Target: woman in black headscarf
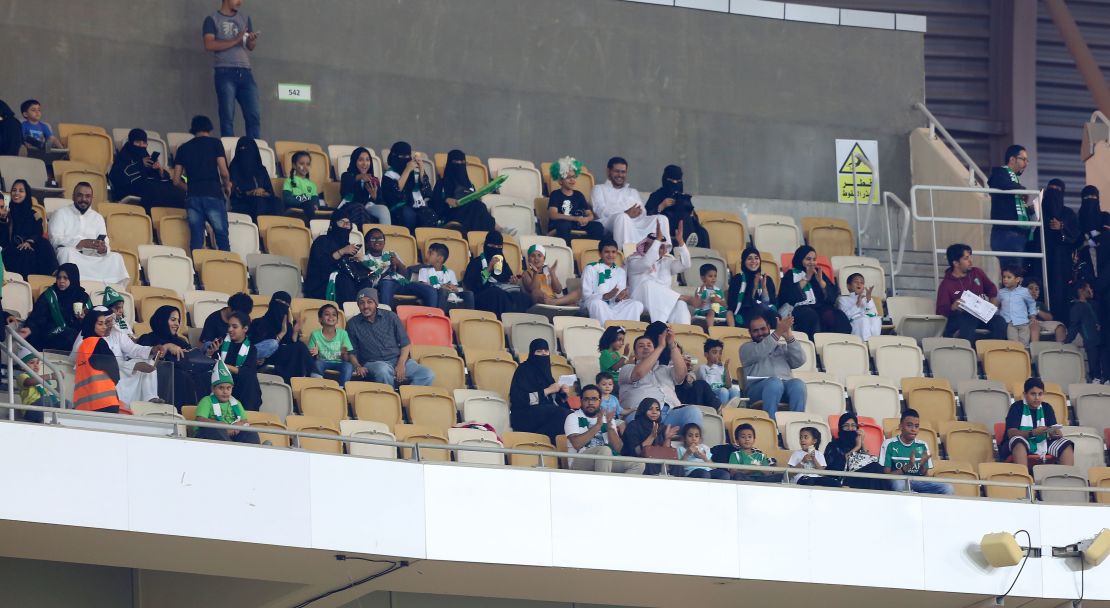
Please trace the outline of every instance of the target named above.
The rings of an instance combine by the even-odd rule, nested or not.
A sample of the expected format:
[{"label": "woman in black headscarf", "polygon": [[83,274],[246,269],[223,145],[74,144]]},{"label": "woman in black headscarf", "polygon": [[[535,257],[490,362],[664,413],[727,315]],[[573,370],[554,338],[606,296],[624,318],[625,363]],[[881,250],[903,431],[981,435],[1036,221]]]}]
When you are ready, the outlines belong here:
[{"label": "woman in black headscarf", "polygon": [[1050,311],[1055,319],[1067,324],[1070,305],[1068,295],[1068,287],[1074,275],[1073,254],[1080,239],[1078,219],[1075,213],[1064,204],[1064,188],[1055,186],[1050,182],[1050,186],[1045,189],[1041,215],[1045,244],[1045,260],[1048,283],[1045,287],[1049,298]]},{"label": "woman in black headscarf", "polygon": [[348,204],[355,204],[363,211],[362,220],[368,220],[372,223],[387,225],[391,223],[391,217],[388,206],[376,203],[380,187],[380,181],[373,173],[373,161],[370,151],[364,147],[358,147],[352,153],[347,170],[340,176],[341,199],[340,208]]},{"label": "woman in black headscarf", "polygon": [[688,246],[710,248],[709,235],[701,225],[692,203],[690,195],[685,193],[682,168],[676,165],[666,165],[661,180],[662,186],[652,193],[645,204],[645,208],[648,214],[661,214],[669,218],[671,230],[671,235],[673,239],[681,221]]},{"label": "woman in black headscarf", "polygon": [[288,385],[292,377],[307,377],[313,369],[313,360],[305,343],[300,340],[299,319],[291,323],[289,313],[292,297],[288,292],[278,291],[273,294],[267,310],[261,317],[251,322],[248,334],[257,351],[259,359],[265,359],[267,364],[274,365],[278,373]]},{"label": "woman in black headscarf", "polygon": [[120,200],[128,196],[139,196],[142,200],[142,204],[148,213],[152,207],[184,207],[185,192],[174,186],[167,173],[162,169],[162,165],[151,158],[147,150],[148,136],[144,130],[135,128],[129,131],[127,141],[116,155],[108,176],[112,189],[113,200]]},{"label": "woman in black headscarf", "polygon": [[349,239],[353,229],[362,227],[350,217],[361,214],[357,205],[344,205],[331,215],[328,232],[317,237],[312,243],[307,269],[304,279],[304,292],[306,297],[331,300],[341,304],[348,301],[353,301],[359,289],[370,286],[371,278],[358,267],[361,263],[357,257],[360,252],[361,244],[352,244]]},{"label": "woman in black headscarf", "polygon": [[470,230],[487,231],[495,230],[499,232],[503,232],[485,205],[480,199],[461,206],[457,204],[459,199],[475,191],[467,171],[465,152],[455,149],[448,153],[442,179],[437,182],[433,195],[433,201],[437,214],[447,222],[455,224],[464,234]]},{"label": "woman in black headscarf", "polygon": [[851,333],[851,324],[847,317],[836,305],[839,292],[837,284],[816,265],[816,252],[812,247],[802,246],[797,249],[792,260],[792,269],[784,274],[779,297],[779,311],[787,304],[793,307],[792,314],[795,319],[794,328],[812,337],[819,332]]},{"label": "woman in black headscarf", "polygon": [[535,339],[529,344],[529,357],[516,368],[510,387],[510,422],[514,431],[529,432],[547,435],[554,444],[556,436],[564,434],[564,423],[571,410],[566,406],[566,397],[567,387],[555,382],[551,369],[549,343],[543,339]]},{"label": "woman in black headscarf", "polygon": [[258,215],[284,215],[284,203],[274,194],[270,176],[261,159],[261,155],[256,141],[249,137],[240,137],[236,144],[235,153],[229,167],[230,178],[232,183],[231,208],[232,212],[248,214],[256,223]]},{"label": "woman in black headscarf", "polygon": [[[673,425],[664,425],[662,421],[661,406],[657,400],[649,397],[644,399],[638,404],[634,419],[628,422],[622,436],[621,456],[644,457],[644,448],[654,446],[667,446],[677,435],[680,427]],[[644,475],[656,475],[660,473],[662,468],[660,464],[647,464],[644,471]]]},{"label": "woman in black headscarf", "polygon": [[[186,356],[183,352],[180,356],[167,351],[163,360],[173,365],[161,365],[157,366],[158,374],[159,397],[173,404],[179,409],[186,404],[195,404],[197,400],[195,385],[192,377],[183,363]],[[191,348],[187,340],[178,335],[182,322],[180,312],[176,306],[165,305],[158,308],[148,321],[152,331],[138,338],[137,343],[142,346],[154,347],[169,344],[175,345],[186,351]]]},{"label": "woman in black headscarf", "polygon": [[777,317],[775,306],[776,294],[774,282],[761,271],[761,255],[755,247],[748,247],[741,254],[740,272],[732,276],[728,284],[727,300],[729,311],[727,320],[729,326],[746,327],[750,319],[757,315],[763,316],[771,326]]},{"label": "woman in black headscarf", "polygon": [[[70,352],[77,336],[81,330],[81,322],[93,305],[86,291],[80,284],[80,271],[74,263],[61,264],[55,273],[56,282],[54,286],[46,288],[35,303],[22,331],[21,335],[39,350],[48,349]],[[79,305],[79,312],[75,312],[75,305]]]},{"label": "woman in black headscarf", "polygon": [[388,169],[383,177],[378,194],[378,200],[389,208],[393,224],[406,226],[413,233],[416,227],[437,226],[440,222],[431,206],[432,191],[428,178],[421,170],[420,163],[413,158],[412,147],[406,142],[400,141],[393,144],[387,158]]},{"label": "woman in black headscarf", "polygon": [[470,261],[465,272],[463,282],[466,288],[474,294],[476,309],[492,312],[499,316],[505,312],[525,312],[532,304],[531,297],[519,286],[519,277],[513,275],[511,267],[504,258],[504,242],[502,234],[496,231],[492,231],[487,234],[482,254]]},{"label": "woman in black headscarf", "polygon": [[20,148],[23,144],[22,128],[20,122],[8,104],[0,99],[0,155],[9,156],[15,156],[19,155]]},{"label": "woman in black headscarf", "polygon": [[0,246],[5,270],[23,275],[35,274],[40,275],[50,275],[56,270],[58,265],[54,249],[47,239],[43,238],[44,231],[41,219],[37,217],[32,206],[30,186],[26,180],[16,179],[10,186],[10,202],[6,207],[0,201]]},{"label": "woman in black headscarf", "polygon": [[1110,225],[1110,214],[1101,210],[1100,195],[1096,186],[1088,185],[1081,190],[1081,204],[1078,214],[1078,224],[1080,232],[1079,253],[1080,259],[1076,266],[1085,266],[1090,269],[1087,279],[1092,280],[1102,274],[1103,263],[1110,257],[1110,234],[1103,234],[1108,232],[1105,226]]},{"label": "woman in black headscarf", "polygon": [[[838,424],[839,433],[827,445],[824,453],[828,471],[846,471],[862,473],[884,473],[884,468],[874,455],[869,458],[863,440],[863,434],[859,432],[858,419],[856,413],[846,412],[840,416]],[[885,480],[865,478],[839,478],[843,485],[858,489],[886,490],[890,487]],[[837,479],[824,477],[820,479]]]}]

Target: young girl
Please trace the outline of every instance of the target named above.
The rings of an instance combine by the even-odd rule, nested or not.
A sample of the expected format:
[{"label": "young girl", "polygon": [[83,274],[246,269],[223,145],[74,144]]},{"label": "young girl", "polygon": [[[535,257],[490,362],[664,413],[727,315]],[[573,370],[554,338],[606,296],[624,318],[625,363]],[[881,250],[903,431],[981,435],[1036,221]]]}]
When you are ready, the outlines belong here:
[{"label": "young girl", "polygon": [[[819,430],[813,427],[803,427],[799,433],[799,441],[801,449],[793,452],[788,462],[788,467],[803,469],[816,469],[825,470],[827,466],[824,455],[820,450],[821,434]],[[800,475],[795,478],[795,483],[802,485],[827,485],[821,481],[827,479],[834,485],[837,485],[832,478],[814,475]]]},{"label": "young girl", "polygon": [[228,333],[221,343],[213,342],[209,349],[211,355],[224,363],[233,377],[234,385],[233,395],[240,401],[245,409],[251,411],[258,411],[262,404],[261,390],[257,376],[257,351],[247,336],[251,318],[245,313],[236,311],[231,313],[228,323]]},{"label": "young girl", "polygon": [[872,297],[873,287],[866,287],[863,275],[859,273],[852,273],[847,280],[847,286],[850,293],[837,297],[837,306],[847,317],[851,323],[851,333],[859,337],[865,342],[869,337],[881,334],[881,320]]},{"label": "young girl", "polygon": [[309,352],[315,359],[313,377],[324,377],[324,371],[333,370],[339,373],[339,384],[342,388],[353,374],[353,366],[347,359],[347,354],[353,347],[346,330],[338,327],[338,311],[336,307],[327,303],[318,310],[318,318],[321,324],[321,328],[314,330],[311,334],[308,342]]},{"label": "young girl", "polygon": [[1025,281],[1026,286],[1037,307],[1037,318],[1039,322],[1041,336],[1048,335],[1054,337],[1056,342],[1063,342],[1067,333],[1067,329],[1064,324],[1054,319],[1052,314],[1048,312],[1041,300],[1041,289],[1039,281],[1033,278],[1026,278]]},{"label": "young girl", "polygon": [[299,151],[293,154],[292,163],[292,172],[285,182],[283,190],[283,201],[286,207],[299,207],[305,215],[304,223],[307,227],[315,215],[317,209],[322,209],[328,207],[318,192],[315,183],[310,179],[309,174],[311,163],[311,156],[306,151]]},{"label": "young girl", "polygon": [[618,326],[607,327],[599,341],[599,360],[601,373],[610,376],[615,382],[618,378],[620,370],[628,361],[629,348],[625,344],[625,330]]},{"label": "young girl", "polygon": [[[705,463],[711,461],[710,450],[705,444],[701,443],[701,427],[695,423],[687,423],[682,429],[683,445],[677,448],[678,458],[683,461]],[[684,470],[685,476],[695,478],[729,479],[730,475],[726,469],[697,466],[686,466]]]},{"label": "young girl", "polygon": [[557,306],[576,306],[581,299],[581,291],[577,290],[561,296],[563,288],[554,270],[558,263],[557,261],[550,266],[545,265],[546,255],[543,246],[535,243],[527,250],[527,266],[521,277],[524,288],[528,292],[535,303]]}]

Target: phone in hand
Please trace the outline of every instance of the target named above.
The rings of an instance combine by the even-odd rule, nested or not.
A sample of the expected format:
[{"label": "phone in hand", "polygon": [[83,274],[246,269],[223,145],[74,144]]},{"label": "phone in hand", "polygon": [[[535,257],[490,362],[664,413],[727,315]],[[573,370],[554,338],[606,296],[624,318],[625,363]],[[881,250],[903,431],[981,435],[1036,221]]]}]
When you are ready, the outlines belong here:
[{"label": "phone in hand", "polygon": [[103,241],[106,239],[106,235],[102,234],[100,236],[99,234],[96,238],[97,241]]},{"label": "phone in hand", "polygon": [[150,157],[152,163],[157,163],[160,157],[160,151],[155,151]]}]

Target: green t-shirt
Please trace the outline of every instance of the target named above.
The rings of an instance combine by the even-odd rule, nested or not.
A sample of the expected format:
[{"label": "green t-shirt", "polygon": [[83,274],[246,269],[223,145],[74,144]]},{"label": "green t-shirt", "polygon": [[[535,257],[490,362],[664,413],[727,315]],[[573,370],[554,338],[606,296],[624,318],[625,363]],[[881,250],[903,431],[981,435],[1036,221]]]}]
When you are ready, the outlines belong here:
[{"label": "green t-shirt", "polygon": [[337,327],[335,335],[330,341],[323,334],[321,329],[314,330],[310,336],[308,343],[309,348],[315,347],[319,350],[317,358],[324,361],[335,362],[342,360],[342,353],[341,348],[345,347],[349,352],[354,350],[348,334],[344,329]]},{"label": "green t-shirt", "polygon": [[283,190],[290,193],[294,197],[298,203],[303,203],[319,197],[314,181],[307,179],[296,177],[291,177],[285,180]]},{"label": "green t-shirt", "polygon": [[[886,467],[896,470],[899,466],[910,463],[911,454],[915,453],[917,464],[904,470],[904,474],[917,475],[922,475],[922,460],[929,451],[928,444],[917,438],[910,444],[903,443],[899,435],[885,440],[880,451],[880,462]],[[931,459],[924,463],[926,470],[932,467]]]},{"label": "green t-shirt", "polygon": [[[195,414],[197,418],[204,418],[213,419],[226,424],[232,424],[239,419],[246,419],[246,413],[240,402],[236,398],[232,397],[229,403],[221,403],[217,402],[214,395],[210,395],[201,399],[197,404]],[[214,412],[218,404],[219,410],[219,415]]]},{"label": "green t-shirt", "polygon": [[616,381],[617,381],[620,369],[614,369],[613,367],[622,356],[614,350],[606,349],[601,351],[599,357],[600,367],[600,371],[609,375]]},{"label": "green t-shirt", "polygon": [[729,458],[729,464],[764,466],[770,466],[769,457],[758,449],[754,449],[749,453],[742,449],[734,451]]}]

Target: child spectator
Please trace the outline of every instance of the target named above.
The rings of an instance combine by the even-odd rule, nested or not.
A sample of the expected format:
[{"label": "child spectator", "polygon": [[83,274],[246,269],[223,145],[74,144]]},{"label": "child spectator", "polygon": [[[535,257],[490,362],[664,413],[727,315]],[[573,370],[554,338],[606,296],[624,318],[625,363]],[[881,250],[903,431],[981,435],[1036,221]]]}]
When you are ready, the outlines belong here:
[{"label": "child spectator", "polygon": [[[920,425],[920,416],[916,410],[908,408],[902,413],[898,435],[885,440],[880,451],[879,462],[883,465],[885,473],[907,476],[912,478],[927,477],[931,476],[933,467],[928,445],[917,437]],[[912,492],[949,495],[953,493],[952,485],[938,482],[913,480],[909,482]],[[890,489],[894,491],[905,491],[906,480],[897,479],[890,482]]]},{"label": "child spectator", "polygon": [[62,148],[61,142],[52,132],[51,128],[45,123],[41,122],[42,110],[40,102],[35,99],[28,99],[21,104],[20,109],[25,120],[22,124],[23,141],[30,147],[45,151],[51,148]]},{"label": "child spectator", "polygon": [[247,336],[251,321],[247,313],[235,311],[229,315],[226,335],[221,342],[213,342],[209,347],[210,354],[226,365],[227,370],[232,374],[234,387],[233,394],[242,404],[245,409],[252,411],[260,410],[262,403],[261,390],[257,375],[258,359],[257,351]]},{"label": "child spectator", "polygon": [[615,382],[612,376],[604,372],[596,374],[595,382],[601,392],[601,409],[610,413],[612,417],[623,419],[635,410],[632,408],[626,408],[622,407],[617,396],[614,394]]},{"label": "child spectator", "polygon": [[859,337],[865,342],[869,337],[881,334],[881,319],[872,296],[874,286],[866,287],[863,275],[859,273],[852,273],[847,281],[848,294],[842,295],[837,298],[837,306],[850,320],[853,334]]},{"label": "child spectator", "polygon": [[612,379],[617,380],[621,369],[628,361],[629,348],[625,344],[625,330],[618,326],[607,327],[599,341],[599,360],[601,373],[609,375]]},{"label": "child spectator", "polygon": [[698,368],[697,378],[708,383],[718,396],[719,402],[723,405],[736,398],[740,398],[740,389],[733,386],[728,368],[732,362],[726,361],[722,365],[723,343],[715,339],[707,339],[704,348],[705,363]]},{"label": "child spectator", "polygon": [[1021,342],[1027,348],[1031,341],[1035,342],[1039,340],[1040,329],[1037,317],[1038,313],[1036,304],[1029,290],[1021,285],[1024,272],[1020,266],[1014,265],[1003,270],[1001,276],[1002,288],[998,292],[999,304],[999,313],[1007,322],[1007,336],[1009,340]]},{"label": "child spectator", "polygon": [[[21,371],[17,376],[17,382],[20,389],[21,404],[45,407],[59,407],[59,402],[56,396],[48,392],[42,384],[25,371]],[[58,383],[54,378],[53,374],[43,373],[41,361],[36,354],[28,350],[23,350],[21,354],[21,360],[51,388],[60,395]],[[23,416],[26,421],[41,424],[44,420],[44,413],[35,411],[25,411]]]},{"label": "child spectator", "polygon": [[1037,310],[1037,318],[1041,336],[1048,335],[1054,337],[1056,342],[1064,342],[1067,332],[1066,326],[1062,323],[1055,320],[1053,316],[1046,308],[1041,300],[1041,291],[1040,282],[1034,278],[1030,277],[1024,279],[1024,283],[1035,303]]},{"label": "child spectator", "polygon": [[705,317],[707,327],[713,327],[716,321],[716,316],[724,311],[725,297],[723,290],[716,287],[717,271],[715,264],[707,263],[700,266],[699,271],[702,284],[695,293],[695,309],[692,314],[696,317]]},{"label": "child spectator", "polygon": [[[729,456],[729,464],[764,466],[775,466],[775,459],[768,456],[755,446],[756,433],[754,427],[748,423],[742,423],[735,428],[734,436],[738,449]],[[732,480],[743,481],[772,482],[782,482],[782,474],[757,472],[745,470],[732,471]]]},{"label": "child spectator", "polygon": [[[241,403],[232,395],[234,380],[228,368],[222,360],[217,360],[212,376],[212,393],[198,401],[195,414],[197,421],[217,423],[239,426],[247,426],[246,412]],[[231,429],[199,428],[196,433],[197,439],[204,439],[259,444],[259,439],[257,433]]]},{"label": "child spectator", "polygon": [[[711,461],[710,451],[708,447],[701,442],[701,427],[695,423],[688,423],[681,428],[681,435],[683,439],[683,445],[677,448],[678,459],[685,462],[696,462],[705,463]],[[729,473],[726,469],[698,466],[684,466],[684,473],[686,477],[699,478],[704,479],[708,478],[725,480],[730,478]]]},{"label": "child spectator", "polygon": [[292,172],[285,182],[283,190],[283,201],[286,207],[299,207],[303,212],[306,227],[314,217],[317,209],[325,209],[327,205],[322,197],[318,192],[315,183],[309,178],[309,171],[311,167],[311,156],[306,151],[299,151],[293,154],[292,163]]},{"label": "child spectator", "polygon": [[447,246],[441,243],[431,243],[428,248],[425,258],[426,265],[419,269],[417,281],[431,286],[438,294],[439,305],[445,312],[454,307],[472,309],[474,305],[473,294],[462,289],[453,270],[443,267],[449,256],[449,250]]},{"label": "child spectator", "polygon": [[1103,373],[1100,356],[1101,330],[1096,308],[1091,301],[1094,296],[1092,287],[1088,281],[1080,280],[1075,286],[1075,299],[1072,304],[1069,315],[1069,327],[1065,342],[1074,343],[1077,337],[1082,337],[1082,345],[1086,352],[1088,363],[1088,375],[1092,383],[1102,384]]},{"label": "child spectator", "polygon": [[134,338],[134,331],[125,317],[125,300],[117,291],[110,286],[107,286],[103,294],[102,305],[110,311],[113,317],[113,325],[120,331],[129,337]]},{"label": "child spectator", "polygon": [[544,246],[537,244],[533,244],[527,249],[527,265],[521,277],[521,281],[525,290],[530,294],[534,303],[555,306],[577,306],[581,297],[581,290],[576,290],[565,295],[562,294],[563,288],[554,270],[557,266],[558,260],[550,266],[545,265],[546,256]]},{"label": "child spectator", "polygon": [[315,358],[314,371],[311,377],[324,377],[324,373],[330,369],[339,373],[339,378],[338,382],[341,387],[350,379],[353,373],[353,366],[347,359],[348,352],[354,349],[346,330],[338,327],[338,310],[333,304],[326,304],[318,310],[318,318],[322,327],[312,332],[308,341],[309,352]]},{"label": "child spectator", "polygon": [[[558,181],[560,188],[551,192],[548,207],[548,215],[550,228],[556,231],[556,236],[565,240],[569,244],[575,238],[583,238],[599,240],[604,236],[604,227],[597,219],[589,203],[581,192],[574,189],[577,176],[581,173],[582,164],[572,157],[564,157],[550,165],[551,178]],[[585,232],[583,236],[577,237],[571,233],[575,230]]]},{"label": "child spectator", "polygon": [[[814,427],[803,427],[799,432],[799,442],[802,448],[793,452],[788,462],[790,468],[826,470],[827,466],[824,454],[819,450],[822,438],[819,430]],[[816,485],[837,486],[841,485],[834,478],[817,475],[797,475],[794,480],[798,485]]]}]

